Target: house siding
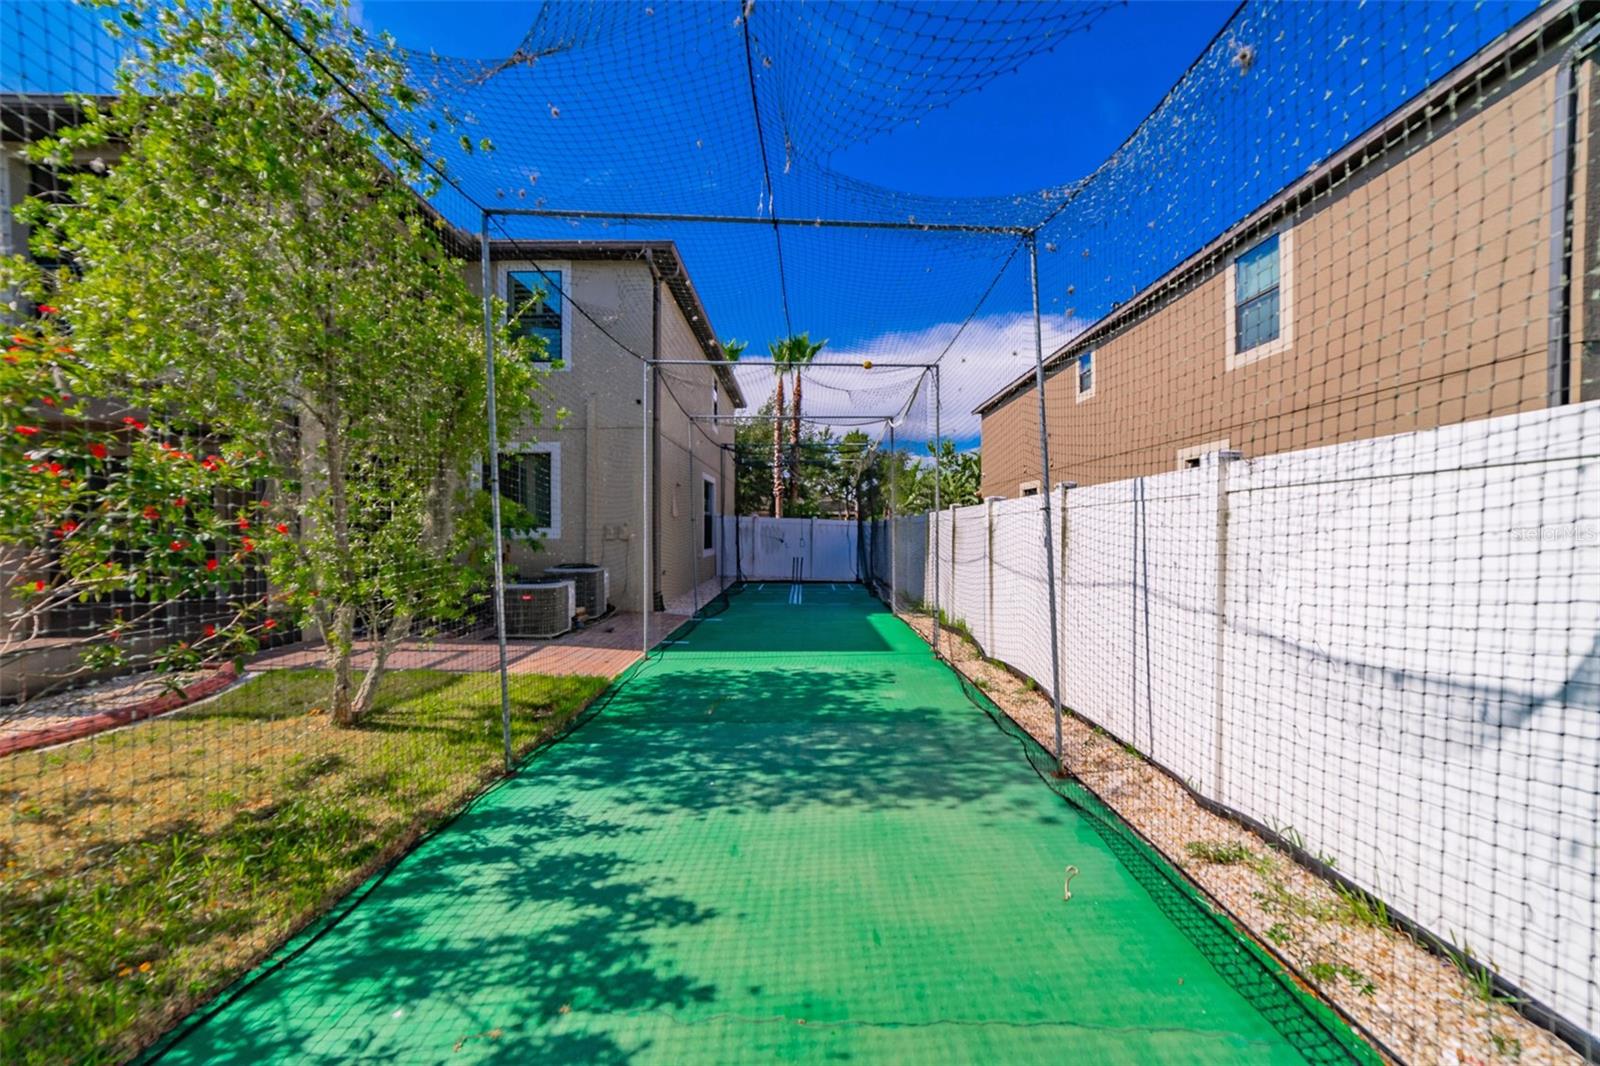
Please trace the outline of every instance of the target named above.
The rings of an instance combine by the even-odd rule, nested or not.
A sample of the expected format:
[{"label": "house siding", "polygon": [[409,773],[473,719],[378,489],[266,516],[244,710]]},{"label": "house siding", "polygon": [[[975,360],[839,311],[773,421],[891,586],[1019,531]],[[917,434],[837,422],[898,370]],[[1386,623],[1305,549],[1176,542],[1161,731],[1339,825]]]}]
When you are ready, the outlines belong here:
[{"label": "house siding", "polygon": [[[653,280],[650,263],[642,260],[503,260],[492,264],[498,293],[505,293],[505,272],[537,264],[569,269],[568,293],[587,314],[566,308],[571,320],[569,365],[543,375],[542,421],[516,429],[513,442],[559,444],[560,480],[560,533],[536,543],[513,541],[507,552],[512,572],[532,578],[557,563],[593,563],[609,569],[612,603],[621,610],[639,610],[643,603],[643,554],[646,538],[642,475],[644,366],[639,357],[654,351],[653,315],[660,309],[660,359],[705,359],[704,349],[666,284]],[[701,473],[710,473],[719,481],[718,509],[732,514],[731,502],[721,490],[723,461],[717,443],[732,444],[732,425],[694,428],[680,403],[696,416],[712,414],[711,371],[679,367],[671,387],[654,390],[658,407],[653,435],[657,524],[654,531],[655,589],[668,602],[689,592],[692,572],[700,582],[716,576],[716,559],[698,553]],[[719,380],[717,387],[721,412],[731,413],[733,400]],[[690,433],[695,433],[693,470],[688,467]],[[478,287],[478,267],[468,268],[475,291]]]},{"label": "house siding", "polygon": [[[1555,73],[1548,65],[1453,123],[1443,122],[1366,165],[1277,228],[1292,237],[1292,341],[1286,350],[1229,370],[1227,272],[1249,239],[1175,280],[1165,297],[1150,296],[1151,310],[1110,336],[1065,351],[1095,350],[1096,394],[1078,404],[1070,358],[1049,369],[1045,392],[1050,429],[1051,480],[1088,484],[1173,470],[1182,450],[1221,441],[1251,457],[1415,430],[1542,407],[1546,401],[1549,281],[1550,167]],[[1020,484],[1038,477],[1037,393],[1028,385],[985,411],[982,423],[984,495],[1017,496]],[[1578,181],[1579,219],[1586,182]]]}]

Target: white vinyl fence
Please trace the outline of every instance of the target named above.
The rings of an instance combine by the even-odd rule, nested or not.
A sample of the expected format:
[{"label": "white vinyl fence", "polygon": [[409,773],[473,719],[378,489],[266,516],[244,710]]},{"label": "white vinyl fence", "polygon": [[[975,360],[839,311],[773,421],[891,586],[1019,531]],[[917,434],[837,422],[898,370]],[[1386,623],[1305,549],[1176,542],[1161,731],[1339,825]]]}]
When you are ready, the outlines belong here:
[{"label": "white vinyl fence", "polygon": [[859,581],[861,558],[858,552],[858,523],[853,520],[748,516],[738,517],[724,517],[721,544],[721,574],[756,581]]},{"label": "white vinyl fence", "polygon": [[[1077,489],[1050,497],[1059,597],[1063,702],[1184,779],[1194,790],[1281,833],[1444,940],[1464,947],[1533,996],[1591,1032],[1599,1031],[1600,825],[1600,403],[1591,403],[1257,459],[1207,458],[1199,468]],[[1050,650],[1040,499],[1028,497],[938,513],[937,556],[927,523],[903,519],[896,530],[900,600],[934,602],[967,625],[986,652],[1049,686]]]}]

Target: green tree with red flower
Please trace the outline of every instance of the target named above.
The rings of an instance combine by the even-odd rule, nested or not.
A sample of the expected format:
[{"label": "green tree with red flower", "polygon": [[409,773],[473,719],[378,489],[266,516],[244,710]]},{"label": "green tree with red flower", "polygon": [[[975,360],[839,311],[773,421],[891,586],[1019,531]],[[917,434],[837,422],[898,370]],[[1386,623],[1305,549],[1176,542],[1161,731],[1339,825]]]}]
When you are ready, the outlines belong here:
[{"label": "green tree with red flower", "polygon": [[[315,63],[248,2],[205,5],[136,5],[126,21],[134,50],[114,103],[83,102],[85,121],[31,148],[36,161],[65,164],[80,149],[125,146],[103,171],[73,177],[70,206],[33,201],[21,212],[40,258],[77,264],[53,275],[16,260],[3,269],[22,300],[47,300],[5,365],[4,550],[32,552],[22,574],[45,588],[12,592],[32,610],[120,585],[144,604],[236,586],[247,567],[262,567],[271,592],[260,602],[237,602],[237,619],[163,654],[183,660],[247,647],[282,619],[322,635],[335,681],[329,702],[336,722],[356,723],[371,707],[390,655],[400,642],[454,622],[478,606],[488,565],[488,502],[468,474],[487,446],[481,306],[412,188],[427,186],[423,163],[377,119],[403,115],[416,101],[393,43],[372,40],[326,7],[282,6]],[[537,422],[539,386],[529,341],[502,335],[497,348],[499,423],[506,436]],[[220,506],[264,484],[271,488],[253,507]],[[376,113],[353,105],[328,74],[357,89]],[[109,425],[99,411],[114,398],[126,407]]]}]

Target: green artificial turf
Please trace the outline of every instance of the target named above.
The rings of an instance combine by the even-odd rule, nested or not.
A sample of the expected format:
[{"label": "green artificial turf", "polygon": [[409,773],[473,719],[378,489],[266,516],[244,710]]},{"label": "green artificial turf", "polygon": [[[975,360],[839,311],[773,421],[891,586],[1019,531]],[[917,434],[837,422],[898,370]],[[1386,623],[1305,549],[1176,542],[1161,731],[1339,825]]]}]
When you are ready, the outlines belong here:
[{"label": "green artificial turf", "polygon": [[[1371,1052],[1202,905],[1177,875],[1087,795],[1063,797],[1034,771],[1017,735],[999,729],[915,634],[858,586],[804,586],[802,604],[791,604],[786,584],[741,589],[725,611],[688,629],[615,688],[592,720],[532,760],[319,927],[155,1050],[160,1062],[533,1062],[1196,1063],[1373,1061]],[[1063,868],[1078,866],[1071,902],[1062,901]]]}]

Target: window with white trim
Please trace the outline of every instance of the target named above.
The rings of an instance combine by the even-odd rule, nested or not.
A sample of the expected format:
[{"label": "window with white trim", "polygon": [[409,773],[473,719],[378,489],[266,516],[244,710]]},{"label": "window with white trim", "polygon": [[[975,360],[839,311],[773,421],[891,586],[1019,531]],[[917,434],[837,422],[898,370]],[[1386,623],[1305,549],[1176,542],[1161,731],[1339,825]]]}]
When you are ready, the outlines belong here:
[{"label": "window with white trim", "polygon": [[544,341],[544,351],[537,361],[567,365],[571,361],[568,346],[569,329],[565,319],[563,294],[567,287],[567,271],[559,268],[511,269],[506,272],[504,296],[512,335],[519,338],[537,338]]},{"label": "window with white trim", "polygon": [[1075,364],[1076,380],[1076,401],[1081,402],[1093,396],[1095,389],[1095,377],[1094,354],[1093,350],[1083,353],[1078,356]]},{"label": "window with white trim", "polygon": [[[551,442],[509,445],[500,455],[500,488],[502,498],[516,505],[531,518],[534,528],[530,535],[555,539],[561,536],[560,444]],[[485,488],[490,484],[488,464],[484,463],[482,473]]]},{"label": "window with white trim", "polygon": [[702,474],[702,534],[701,541],[702,557],[714,554],[716,542],[716,528],[718,516],[716,494],[717,490],[715,478],[708,474]]},{"label": "window with white trim", "polygon": [[1239,256],[1235,261],[1235,326],[1236,352],[1244,352],[1277,339],[1280,334],[1280,284],[1281,278],[1278,234],[1274,234]]},{"label": "window with white trim", "polygon": [[1293,305],[1293,229],[1286,229],[1265,238],[1239,254],[1229,263],[1225,274],[1227,367],[1231,370],[1287,350],[1292,345]]}]

